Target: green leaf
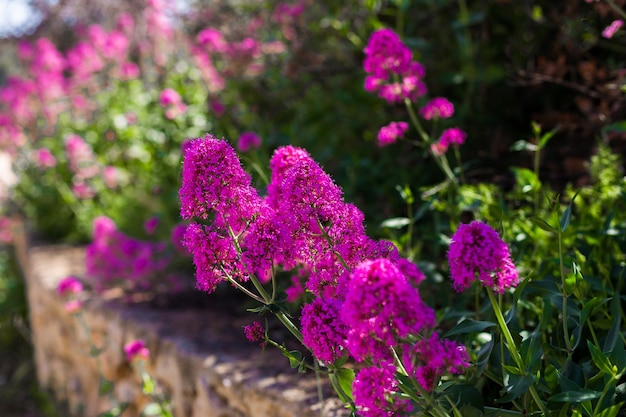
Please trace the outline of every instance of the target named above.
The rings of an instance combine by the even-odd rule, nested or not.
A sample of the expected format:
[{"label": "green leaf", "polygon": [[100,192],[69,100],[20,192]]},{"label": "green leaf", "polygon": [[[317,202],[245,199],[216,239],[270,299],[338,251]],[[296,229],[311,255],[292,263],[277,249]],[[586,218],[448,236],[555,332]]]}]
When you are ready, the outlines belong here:
[{"label": "green leaf", "polygon": [[109,394],[113,391],[114,385],[114,383],[102,377],[100,379],[99,391],[98,392],[99,396],[105,396]]},{"label": "green leaf", "polygon": [[483,373],[487,366],[494,346],[494,339],[492,334],[491,340],[483,346],[482,346],[477,355],[476,364],[477,369],[476,372],[476,379]]},{"label": "green leaf", "polygon": [[497,326],[497,324],[493,322],[487,321],[479,321],[471,319],[466,319],[459,323],[444,335],[445,338],[450,337],[455,335],[480,332],[488,328]]},{"label": "green leaf", "polygon": [[421,219],[424,215],[432,206],[435,200],[435,198],[434,197],[429,200],[420,206],[420,207],[415,213],[413,216],[413,221],[417,221]]},{"label": "green leaf", "polygon": [[605,353],[604,353],[589,340],[588,339],[587,344],[590,352],[594,363],[598,368],[602,372],[615,377],[615,373],[613,369],[613,366],[608,358]]},{"label": "green leaf", "polygon": [[302,362],[302,353],[296,350],[292,350],[290,351],[283,351],[283,354],[289,359],[290,365],[293,368],[298,368]]},{"label": "green leaf", "polygon": [[331,374],[331,378],[333,378],[336,383],[337,387],[335,388],[339,396],[345,401],[353,401],[352,388],[353,383],[355,378],[355,374],[354,370],[347,368],[340,368],[333,374]]},{"label": "green leaf", "polygon": [[528,391],[531,385],[533,385],[535,381],[535,377],[532,375],[511,375],[509,379],[509,383],[505,386],[503,392],[507,394],[501,398],[496,400],[496,402],[501,403],[511,402]]},{"label": "green leaf", "polygon": [[621,133],[626,132],[626,120],[625,120],[605,126],[602,130],[603,135],[610,132],[616,132]]},{"label": "green leaf", "polygon": [[586,301],[581,313],[581,324],[584,324],[590,315],[594,314],[596,308],[600,306],[610,300],[610,298],[595,297]]},{"label": "green leaf", "polygon": [[602,411],[601,413],[596,416],[598,417],[616,417],[624,403],[622,402],[621,402],[603,410]]},{"label": "green leaf", "polygon": [[541,186],[539,179],[536,174],[532,171],[526,168],[516,167],[511,167],[511,171],[512,171],[516,179],[517,184],[519,185],[523,193],[527,193],[534,190],[538,190]]},{"label": "green leaf", "polygon": [[115,405],[112,409],[99,414],[98,413],[98,417],[118,417],[122,415],[122,414],[128,406],[126,402],[121,404]]},{"label": "green leaf", "polygon": [[[461,407],[460,408],[461,415],[465,417],[481,417],[483,416],[483,412],[479,409],[472,406],[468,404],[466,404]],[[477,393],[477,397],[480,397],[480,393]]]},{"label": "green leaf", "polygon": [[572,206],[577,195],[578,195],[578,191],[573,197],[569,203],[563,214],[561,218],[560,223],[561,232],[563,232],[566,230],[570,223],[571,218]]},{"label": "green leaf", "polygon": [[600,392],[587,389],[581,389],[574,391],[567,391],[559,393],[549,398],[549,401],[560,402],[568,402],[577,403],[598,398],[603,394]]},{"label": "green leaf", "polygon": [[550,131],[541,136],[541,137],[539,141],[539,149],[543,149],[547,143],[558,131],[560,129],[560,125],[558,125]]},{"label": "green leaf", "polygon": [[142,390],[143,393],[149,395],[154,393],[156,389],[156,383],[150,375],[144,374],[141,376],[143,377]]},{"label": "green leaf", "polygon": [[529,151],[533,152],[537,150],[537,145],[531,143],[525,140],[517,140],[510,148],[511,151]]},{"label": "green leaf", "polygon": [[383,228],[388,228],[399,229],[406,226],[410,224],[411,220],[409,218],[403,217],[397,217],[395,218],[391,218],[386,220],[381,223],[380,227]]},{"label": "green leaf", "polygon": [[162,409],[161,405],[157,403],[153,402],[146,404],[146,405],[142,411],[142,415],[145,416],[156,416],[161,415]]},{"label": "green leaf", "polygon": [[414,197],[412,192],[409,186],[407,184],[403,187],[396,185],[396,189],[399,193],[404,202],[408,204],[412,204],[414,201]]},{"label": "green leaf", "polygon": [[538,226],[542,229],[549,232],[556,232],[556,229],[554,228],[544,220],[536,216],[531,216],[529,219],[532,223]]}]

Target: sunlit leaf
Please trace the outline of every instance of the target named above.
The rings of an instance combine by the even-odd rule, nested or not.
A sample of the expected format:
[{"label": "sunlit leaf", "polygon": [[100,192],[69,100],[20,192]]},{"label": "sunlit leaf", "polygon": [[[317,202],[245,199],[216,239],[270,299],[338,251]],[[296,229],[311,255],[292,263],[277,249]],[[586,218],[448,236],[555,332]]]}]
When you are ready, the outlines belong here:
[{"label": "sunlit leaf", "polygon": [[455,335],[481,332],[488,328],[497,326],[497,324],[493,322],[487,321],[479,321],[471,319],[466,319],[459,323],[444,335],[444,337],[450,337]]},{"label": "sunlit leaf", "polygon": [[567,391],[559,393],[549,398],[550,401],[559,402],[568,402],[577,403],[598,398],[603,394],[603,393],[587,389],[581,389],[576,391]]}]

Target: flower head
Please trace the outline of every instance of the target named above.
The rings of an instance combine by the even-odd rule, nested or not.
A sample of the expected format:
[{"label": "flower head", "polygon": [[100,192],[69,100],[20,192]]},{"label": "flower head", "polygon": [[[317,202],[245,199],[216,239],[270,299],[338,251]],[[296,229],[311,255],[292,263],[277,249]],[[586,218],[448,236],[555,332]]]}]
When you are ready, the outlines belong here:
[{"label": "flower head", "polygon": [[262,341],[261,345],[263,346],[265,341],[265,331],[263,327],[260,322],[256,321],[249,325],[244,326],[244,333],[247,340],[253,342]]},{"label": "flower head", "polygon": [[365,72],[369,74],[366,78],[364,88],[370,92],[377,92],[380,97],[391,103],[399,103],[406,99],[413,101],[426,94],[427,90],[422,80],[426,74],[424,68],[418,61],[412,61],[412,54],[410,49],[402,42],[397,34],[390,29],[381,29],[373,32],[364,51],[365,59],[363,64]]},{"label": "flower head", "polygon": [[395,143],[397,139],[401,138],[408,129],[408,123],[402,121],[400,122],[392,122],[388,125],[381,128],[378,134],[378,140],[379,146],[384,146]]},{"label": "flower head", "polygon": [[454,107],[452,103],[443,97],[437,97],[432,99],[425,105],[419,110],[420,115],[427,120],[437,119],[438,118],[443,119],[451,117],[454,113]]},{"label": "flower head", "polygon": [[359,415],[365,417],[390,417],[400,415],[405,415],[410,405],[408,401],[395,398],[393,394],[397,391],[398,385],[395,375],[395,368],[392,363],[385,363],[378,366],[372,366],[362,369],[357,373],[353,383],[353,388],[354,400],[359,411]]},{"label": "flower head", "polygon": [[460,373],[469,366],[469,356],[466,347],[450,340],[440,339],[437,333],[433,333],[430,337],[421,339],[416,344],[405,349],[403,356],[403,363],[405,368],[410,376],[417,379],[418,382],[424,390],[431,391],[435,388],[438,381],[441,376],[446,373],[456,374]]},{"label": "flower head", "polygon": [[60,281],[57,287],[57,293],[61,296],[65,296],[79,293],[83,290],[83,286],[81,282],[77,278],[73,276],[69,276]]},{"label": "flower head", "polygon": [[262,141],[260,137],[255,132],[247,131],[241,134],[238,139],[237,146],[238,150],[243,153],[248,152],[254,149],[258,149],[261,145]]},{"label": "flower head", "polygon": [[612,38],[619,29],[623,26],[624,22],[623,20],[619,19],[615,20],[601,32],[603,37],[608,39]]},{"label": "flower head", "polygon": [[136,359],[142,359],[144,360],[148,358],[150,354],[149,349],[145,346],[145,342],[142,340],[135,340],[125,344],[124,349],[126,356],[128,362],[132,362]]},{"label": "flower head", "polygon": [[348,329],[341,319],[340,314],[341,303],[337,300],[316,298],[312,303],[305,305],[302,311],[302,317],[301,321],[303,340],[304,345],[308,347],[318,360],[328,363],[332,362],[342,355],[342,348],[345,344],[345,340]]},{"label": "flower head", "polygon": [[56,166],[57,160],[49,149],[45,148],[40,149],[36,150],[34,155],[36,163],[37,163],[38,167],[42,169],[49,168]]},{"label": "flower head", "polygon": [[461,224],[453,236],[448,253],[451,277],[455,290],[459,292],[467,289],[475,280],[499,293],[503,293],[506,289],[516,286],[519,281],[518,274],[510,257],[509,250],[496,231],[486,224],[479,221],[474,221],[469,224]]},{"label": "flower head", "polygon": [[158,227],[160,222],[158,217],[154,216],[149,218],[144,222],[144,228],[145,232],[149,235],[153,235]]},{"label": "flower head", "polygon": [[417,289],[413,287],[398,267],[390,260],[382,258],[363,262],[355,269],[349,282],[341,317],[349,328],[347,346],[354,357],[359,361],[370,357],[374,363],[392,359],[389,348],[397,345],[399,340],[413,333],[418,333],[424,328],[433,327],[435,320],[434,311],[424,304]]},{"label": "flower head", "polygon": [[206,220],[211,212],[216,213],[215,223],[222,226],[228,224],[233,230],[238,231],[257,213],[260,205],[260,198],[255,190],[251,185],[251,176],[244,171],[234,150],[226,141],[220,140],[208,134],[205,138],[194,139],[189,142],[186,149],[182,173],[182,186],[179,193],[181,201],[181,216],[185,219],[196,217]]}]

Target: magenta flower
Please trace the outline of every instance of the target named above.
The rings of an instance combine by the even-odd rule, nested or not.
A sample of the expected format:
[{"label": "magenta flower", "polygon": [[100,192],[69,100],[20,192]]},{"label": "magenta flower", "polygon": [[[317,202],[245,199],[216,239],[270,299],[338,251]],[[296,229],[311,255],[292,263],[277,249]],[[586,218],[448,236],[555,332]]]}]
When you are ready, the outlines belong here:
[{"label": "magenta flower", "polygon": [[348,328],[343,322],[340,316],[341,303],[337,300],[316,298],[313,302],[304,306],[302,310],[301,326],[304,345],[310,349],[318,360],[328,363],[331,363],[342,355],[342,347],[344,346]]},{"label": "magenta flower", "polygon": [[262,281],[267,281],[271,278],[271,274],[273,266],[284,261],[283,249],[284,243],[281,238],[281,218],[277,217],[275,211],[264,202],[260,207],[259,213],[250,225],[243,239],[242,245],[245,250],[242,255],[242,260],[246,266],[249,273],[255,274]]},{"label": "magenta flower", "polygon": [[410,411],[410,402],[407,400],[401,400],[393,397],[399,387],[395,375],[395,366],[391,363],[384,363],[379,366],[371,366],[363,369],[358,372],[353,383],[353,390],[354,400],[359,411],[358,415],[364,417],[391,417],[401,415],[407,415]]},{"label": "magenta flower", "polygon": [[377,92],[380,97],[391,103],[399,103],[406,99],[413,101],[426,94],[427,89],[422,80],[426,74],[424,68],[418,61],[412,61],[412,52],[400,39],[396,33],[389,29],[381,29],[373,32],[364,51],[365,55],[363,66],[367,75],[364,87],[367,92]]},{"label": "magenta flower", "polygon": [[145,232],[149,235],[153,235],[155,232],[160,222],[158,217],[154,216],[147,219],[144,223],[144,228]]},{"label": "magenta flower", "polygon": [[83,181],[79,181],[72,184],[72,193],[79,199],[90,199],[94,197],[96,193],[92,186],[87,183]]},{"label": "magenta flower", "polygon": [[70,314],[75,314],[79,312],[82,308],[83,303],[79,300],[73,299],[74,300],[69,300],[65,302],[64,307],[65,311]]},{"label": "magenta flower", "polygon": [[223,35],[219,30],[212,28],[208,28],[199,32],[197,36],[197,40],[199,44],[205,46],[208,50],[211,53],[215,52],[219,53],[223,53],[227,50],[228,44]]},{"label": "magenta flower", "polygon": [[451,145],[456,146],[462,145],[465,141],[467,135],[464,131],[459,128],[454,127],[454,128],[445,129],[442,133],[438,141],[431,145],[431,151],[436,155],[440,156],[444,154],[448,149]]},{"label": "magenta flower", "polygon": [[435,388],[440,377],[446,373],[456,374],[460,373],[469,366],[469,356],[466,347],[450,340],[441,340],[437,333],[433,333],[429,338],[425,338],[419,341],[414,345],[404,350],[403,359],[404,366],[410,376],[416,379],[423,389],[430,392]]},{"label": "magenta flower", "polygon": [[132,362],[136,359],[141,359],[145,360],[149,358],[150,353],[143,340],[136,340],[129,342],[124,345],[124,350],[128,362]]},{"label": "magenta flower", "polygon": [[426,120],[450,118],[454,113],[454,107],[452,103],[443,97],[437,97],[432,99],[425,105],[419,110],[420,115]]},{"label": "magenta flower", "polygon": [[42,148],[35,151],[34,157],[38,167],[42,169],[49,168],[56,166],[57,160],[49,149],[45,148]]},{"label": "magenta flower", "polygon": [[623,20],[619,19],[615,20],[601,32],[603,37],[608,39],[612,38],[617,31],[623,26],[624,22]]},{"label": "magenta flower", "polygon": [[301,297],[305,295],[305,289],[303,286],[302,282],[306,282],[310,272],[308,268],[303,267],[297,270],[297,274],[291,277],[291,286],[285,289],[287,296],[287,302],[295,302],[302,298]]},{"label": "magenta flower", "polygon": [[111,219],[104,217],[97,217],[93,223],[92,234],[93,242],[87,246],[85,263],[87,275],[93,278],[97,291],[112,286],[117,286],[129,291],[144,290],[150,287],[151,280],[161,275],[171,259],[165,251],[166,247],[163,243],[141,241],[127,236],[116,228],[115,224]]},{"label": "magenta flower", "polygon": [[162,90],[159,97],[159,102],[161,106],[165,108],[165,114],[168,119],[173,119],[179,115],[184,114],[187,109],[186,105],[182,102],[182,98],[180,96],[174,89],[167,88]]},{"label": "magenta flower", "polygon": [[103,171],[102,173],[102,177],[105,184],[108,188],[114,188],[117,186],[118,182],[118,169],[113,166],[106,166]]},{"label": "magenta flower", "polygon": [[165,88],[167,89],[162,90],[159,97],[159,102],[161,106],[168,107],[166,106],[176,105],[182,102],[181,96],[174,90],[170,88]]},{"label": "magenta flower", "polygon": [[[91,147],[82,137],[74,134],[69,136],[65,140],[65,148],[70,170],[75,174],[76,180],[80,181],[86,179],[93,177],[99,174],[100,170],[96,163],[95,156]],[[83,194],[84,188],[79,187],[78,193]]]},{"label": "magenta flower", "polygon": [[403,121],[399,122],[392,122],[388,125],[381,128],[378,134],[378,140],[379,146],[384,146],[389,145],[395,143],[397,139],[401,138],[408,129],[408,123]]},{"label": "magenta flower", "polygon": [[439,141],[446,146],[455,145],[462,145],[465,141],[467,135],[464,131],[459,128],[453,127],[454,128],[445,129],[442,133]]},{"label": "magenta flower", "polygon": [[69,276],[60,281],[57,286],[57,293],[61,296],[67,296],[67,295],[80,293],[83,289],[83,285],[77,278],[73,276]]},{"label": "magenta flower", "polygon": [[435,320],[434,311],[424,304],[417,289],[412,286],[402,272],[390,260],[382,258],[363,262],[355,269],[349,282],[341,316],[349,329],[347,341],[347,347],[353,356],[358,360],[369,358],[375,363],[393,360],[390,349],[410,334],[418,334],[422,329],[434,326]]},{"label": "magenta flower", "polygon": [[488,287],[499,293],[503,293],[506,289],[516,286],[519,280],[515,266],[511,260],[509,250],[496,231],[486,224],[478,221],[474,221],[469,224],[461,224],[453,236],[448,253],[448,258],[450,266],[450,273],[454,288],[458,293],[467,289],[476,279],[484,286]]},{"label": "magenta flower", "polygon": [[247,131],[241,134],[238,139],[237,143],[237,147],[239,151],[245,153],[250,151],[254,149],[258,149],[261,146],[262,140],[255,132]]},{"label": "magenta flower", "polygon": [[223,115],[226,109],[223,103],[216,99],[210,100],[210,109],[213,113],[215,116],[220,117]]},{"label": "magenta flower", "polygon": [[140,69],[135,63],[129,62],[123,62],[119,70],[118,75],[122,80],[129,80],[134,79],[139,77],[140,73]]},{"label": "magenta flower", "polygon": [[10,218],[5,216],[0,216],[0,243],[10,243],[13,239],[13,232],[12,228],[13,228],[12,222]]},{"label": "magenta flower", "polygon": [[187,228],[187,224],[180,223],[173,227],[170,237],[170,241],[173,247],[180,253],[188,255],[189,253],[183,244],[183,239]]},{"label": "magenta flower", "polygon": [[265,342],[265,331],[263,327],[260,322],[256,321],[249,325],[244,326],[244,333],[248,341],[254,342],[261,341],[261,346],[264,346]]},{"label": "magenta flower", "polygon": [[226,141],[220,140],[208,134],[205,138],[191,140],[187,146],[182,171],[182,185],[179,193],[181,201],[181,217],[186,220],[196,217],[206,220],[211,212],[216,213],[215,223],[220,227],[228,225],[236,232],[241,230],[258,211],[261,203],[260,197],[251,184],[251,176],[245,172],[234,150]]},{"label": "magenta flower", "polygon": [[211,229],[196,223],[191,223],[186,230],[183,243],[192,255],[194,264],[196,268],[196,285],[198,289],[210,293],[214,291],[220,283],[230,278],[241,282],[248,281],[247,269],[240,261],[233,239]]}]

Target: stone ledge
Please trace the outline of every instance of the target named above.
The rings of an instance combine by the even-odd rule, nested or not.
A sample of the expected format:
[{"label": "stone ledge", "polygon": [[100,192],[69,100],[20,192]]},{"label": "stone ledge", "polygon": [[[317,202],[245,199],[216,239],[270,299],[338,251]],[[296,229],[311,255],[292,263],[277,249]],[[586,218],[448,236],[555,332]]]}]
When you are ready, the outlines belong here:
[{"label": "stone ledge", "polygon": [[[218,308],[180,308],[173,310],[158,310],[143,304],[125,304],[120,301],[91,297],[84,301],[83,316],[97,346],[106,347],[99,357],[103,376],[115,383],[115,398],[130,404],[123,417],[138,417],[148,400],[141,392],[139,378],[126,361],[123,349],[124,343],[143,338],[151,353],[147,369],[170,400],[176,417],[336,417],[349,414],[335,397],[327,395],[323,402],[317,402],[317,386],[313,374],[302,375],[290,368],[287,360],[275,349],[269,348],[264,351],[244,338],[242,328],[257,316],[232,315]],[[26,277],[38,381],[42,388],[50,391],[59,402],[66,405],[71,415],[91,417],[110,408],[109,399],[98,396],[99,376],[95,359],[88,355],[89,343],[77,320],[65,311],[63,302],[55,291],[58,281],[70,275],[80,276],[84,274],[84,248],[58,245],[29,246],[23,236],[18,236],[16,244],[18,256]]]}]

